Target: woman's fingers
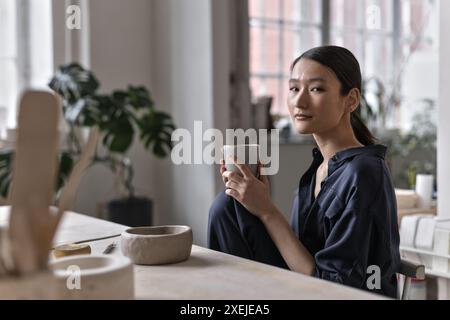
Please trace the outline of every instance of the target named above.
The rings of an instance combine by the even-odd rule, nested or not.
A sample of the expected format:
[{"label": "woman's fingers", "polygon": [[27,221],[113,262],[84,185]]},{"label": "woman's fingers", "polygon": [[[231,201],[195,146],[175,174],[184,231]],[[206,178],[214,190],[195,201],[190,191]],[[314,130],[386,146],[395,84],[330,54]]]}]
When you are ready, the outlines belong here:
[{"label": "woman's fingers", "polygon": [[233,181],[237,183],[242,183],[244,180],[245,179],[238,174],[238,173],[230,171],[225,171],[222,175],[223,178],[227,178],[229,180]]},{"label": "woman's fingers", "polygon": [[237,199],[239,194],[238,193],[236,190],[232,189],[226,189],[225,192],[227,195],[231,196],[236,199]]},{"label": "woman's fingers", "polygon": [[229,180],[230,181],[226,182],[226,185],[225,183],[226,188],[230,188],[235,190],[239,190],[240,186],[236,182]]},{"label": "woman's fingers", "polygon": [[265,175],[260,174],[259,176],[259,180],[263,182],[263,183],[267,185],[268,183],[269,185],[269,181],[267,176]]},{"label": "woman's fingers", "polygon": [[226,170],[224,160],[222,159],[220,163],[220,173],[222,177],[222,179],[224,183],[225,184],[228,180],[228,178],[224,177],[223,174]]},{"label": "woman's fingers", "polygon": [[258,163],[258,179],[264,183],[267,184],[269,183],[268,177],[265,175],[263,175],[261,171],[264,166],[259,160]]},{"label": "woman's fingers", "polygon": [[230,156],[230,160],[232,160],[235,166],[237,166],[239,170],[240,170],[242,174],[245,178],[249,178],[252,176],[253,176],[251,169],[246,165],[245,164],[241,164],[237,163],[236,159],[234,157]]}]

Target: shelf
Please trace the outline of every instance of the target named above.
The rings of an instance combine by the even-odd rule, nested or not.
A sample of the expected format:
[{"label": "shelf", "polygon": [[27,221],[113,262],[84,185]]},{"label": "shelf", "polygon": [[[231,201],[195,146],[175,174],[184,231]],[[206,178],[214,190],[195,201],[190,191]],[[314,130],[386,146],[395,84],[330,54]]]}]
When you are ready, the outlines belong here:
[{"label": "shelf", "polygon": [[425,271],[426,275],[429,275],[438,277],[443,278],[450,279],[450,274],[448,273],[441,272],[432,270],[433,269],[426,268]]},{"label": "shelf", "polygon": [[[408,247],[400,246],[400,250],[403,251],[419,254],[443,258],[450,259],[450,255],[438,254],[434,252],[430,251],[424,250]],[[425,271],[426,275],[427,275],[448,279],[450,279],[450,273],[447,273],[433,270],[429,268],[426,268]]]},{"label": "shelf", "polygon": [[415,248],[400,246],[400,250],[415,253],[429,255],[438,257],[450,259],[450,255],[439,254],[432,251],[423,250]]}]

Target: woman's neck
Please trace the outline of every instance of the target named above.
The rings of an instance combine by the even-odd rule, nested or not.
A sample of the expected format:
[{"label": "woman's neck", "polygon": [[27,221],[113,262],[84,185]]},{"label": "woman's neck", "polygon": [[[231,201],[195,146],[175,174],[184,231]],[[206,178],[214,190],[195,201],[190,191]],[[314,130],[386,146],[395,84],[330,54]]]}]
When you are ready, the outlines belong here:
[{"label": "woman's neck", "polygon": [[337,152],[351,148],[364,146],[356,138],[352,129],[351,126],[338,126],[330,130],[322,133],[318,133],[312,134],[324,159],[323,163],[328,164],[328,162]]}]

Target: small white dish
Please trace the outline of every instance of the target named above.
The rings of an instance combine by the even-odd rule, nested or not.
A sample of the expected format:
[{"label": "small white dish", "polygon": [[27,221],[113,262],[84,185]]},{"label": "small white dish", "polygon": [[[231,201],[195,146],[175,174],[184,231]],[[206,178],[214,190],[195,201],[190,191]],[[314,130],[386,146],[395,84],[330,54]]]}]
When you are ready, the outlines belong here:
[{"label": "small white dish", "polygon": [[58,259],[51,262],[50,266],[57,281],[59,294],[62,299],[134,299],[134,281],[133,266],[131,262],[128,258],[118,255],[78,255]]}]

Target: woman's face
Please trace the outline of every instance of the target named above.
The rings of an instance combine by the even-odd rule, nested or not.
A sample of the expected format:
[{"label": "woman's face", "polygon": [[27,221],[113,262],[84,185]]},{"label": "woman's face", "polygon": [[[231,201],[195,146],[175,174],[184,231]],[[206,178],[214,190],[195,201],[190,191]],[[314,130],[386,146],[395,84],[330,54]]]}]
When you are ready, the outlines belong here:
[{"label": "woman's face", "polygon": [[348,121],[345,116],[355,109],[349,105],[348,96],[355,94],[350,94],[344,97],[340,93],[341,85],[335,74],[328,68],[313,60],[302,58],[295,65],[292,71],[289,83],[288,106],[295,128],[300,134],[309,134],[326,132],[333,129],[344,121]]}]

